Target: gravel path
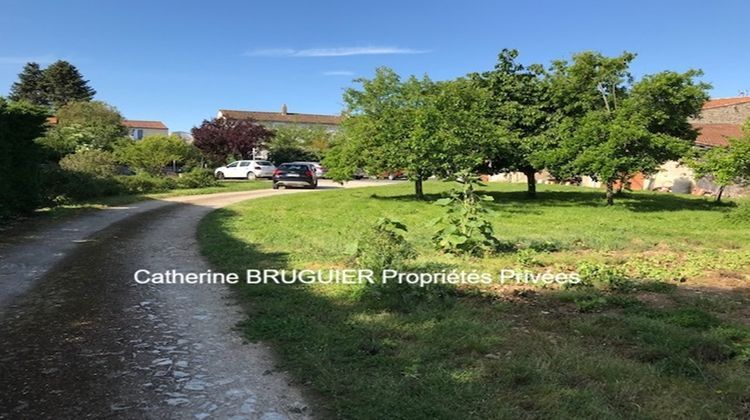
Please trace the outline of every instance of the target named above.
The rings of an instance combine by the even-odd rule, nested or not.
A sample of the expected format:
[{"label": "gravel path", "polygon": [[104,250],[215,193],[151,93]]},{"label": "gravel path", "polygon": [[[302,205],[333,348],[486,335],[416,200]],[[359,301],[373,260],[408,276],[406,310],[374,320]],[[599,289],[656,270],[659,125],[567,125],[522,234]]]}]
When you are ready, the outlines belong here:
[{"label": "gravel path", "polygon": [[[199,254],[194,231],[200,219],[213,209],[243,200],[298,191],[260,191],[187,197],[139,204],[122,216],[124,211],[82,216],[76,220],[23,238],[5,241],[0,247],[0,287],[3,291],[0,309],[0,418],[80,418],[84,417],[153,418],[180,418],[295,419],[313,416],[303,395],[283,372],[276,370],[271,351],[263,343],[246,343],[233,327],[245,317],[225,285],[140,285],[133,281],[133,272],[141,267],[154,271],[177,269],[184,272],[202,272],[210,268]],[[56,230],[62,236],[47,240]],[[373,183],[358,183],[351,186],[365,186]]]}]

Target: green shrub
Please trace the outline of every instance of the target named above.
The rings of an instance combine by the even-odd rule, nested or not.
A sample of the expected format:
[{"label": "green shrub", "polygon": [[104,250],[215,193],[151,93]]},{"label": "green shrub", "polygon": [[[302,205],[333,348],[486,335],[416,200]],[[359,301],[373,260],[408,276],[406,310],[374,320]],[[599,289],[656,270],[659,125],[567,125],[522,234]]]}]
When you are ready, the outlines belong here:
[{"label": "green shrub", "polygon": [[413,248],[402,235],[401,231],[406,232],[406,226],[399,222],[386,218],[380,218],[360,239],[357,246],[356,259],[357,264],[360,268],[372,270],[378,276],[384,269],[392,269],[397,270],[403,268],[406,261],[415,257],[416,253]]},{"label": "green shrub", "polygon": [[526,248],[516,251],[516,257],[517,261],[521,266],[526,267],[530,267],[542,265],[538,258],[539,253],[531,248]]},{"label": "green shrub", "polygon": [[581,281],[574,285],[592,287],[617,291],[628,291],[632,290],[636,287],[636,283],[631,280],[621,268],[609,266],[605,264],[600,264],[582,263],[577,270],[580,276]]},{"label": "green shrub", "polygon": [[150,193],[165,192],[175,188],[177,184],[173,178],[159,177],[152,176],[147,174],[142,173],[131,176],[117,176],[116,178],[120,185],[122,186],[125,193],[136,194],[143,194]]},{"label": "green shrub", "polygon": [[737,224],[750,224],[750,200],[743,200],[739,205],[725,216],[730,223]]},{"label": "green shrub", "polygon": [[141,173],[146,173],[154,176],[164,174],[168,165],[175,161],[183,163],[194,160],[197,151],[192,145],[186,144],[183,140],[176,136],[153,135],[155,136],[148,136],[141,140],[132,142],[118,149],[117,154],[120,160],[126,163],[132,168]]},{"label": "green shrub", "polygon": [[486,208],[485,203],[494,200],[490,195],[478,194],[477,188],[483,185],[475,175],[464,172],[457,175],[455,180],[459,185],[451,191],[450,196],[436,201],[435,204],[446,207],[446,214],[431,223],[439,227],[432,239],[436,247],[443,252],[459,255],[481,256],[494,253],[501,247],[501,243],[494,235],[492,224],[487,216],[491,212]]},{"label": "green shrub", "polygon": [[39,163],[41,156],[41,149],[33,140],[44,133],[45,112],[39,108],[23,103],[9,103],[0,97],[0,218],[31,211],[38,206],[40,198],[40,178]]},{"label": "green shrub", "polygon": [[180,188],[201,188],[219,185],[212,172],[209,169],[195,168],[190,171],[181,175],[177,180],[177,186]]},{"label": "green shrub", "polygon": [[71,171],[60,168],[56,166],[48,165],[43,168],[42,175],[42,180],[44,200],[44,204],[50,206],[63,204],[104,196],[121,194],[124,190],[118,181],[112,177],[98,177],[87,173]]},{"label": "green shrub", "polygon": [[60,160],[59,164],[62,169],[74,172],[78,172],[88,174],[93,176],[102,177],[114,176],[117,171],[117,163],[113,153],[100,150],[93,149],[89,150],[80,150],[64,157]]}]

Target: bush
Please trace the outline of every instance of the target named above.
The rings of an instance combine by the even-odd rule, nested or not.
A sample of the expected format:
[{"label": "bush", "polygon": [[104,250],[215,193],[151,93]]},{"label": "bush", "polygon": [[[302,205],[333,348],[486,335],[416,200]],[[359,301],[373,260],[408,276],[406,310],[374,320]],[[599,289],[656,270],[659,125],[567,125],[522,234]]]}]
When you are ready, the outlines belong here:
[{"label": "bush", "polygon": [[373,270],[377,276],[385,269],[392,269],[397,270],[403,268],[405,261],[415,257],[416,253],[411,245],[405,239],[400,231],[406,232],[406,226],[399,222],[386,218],[381,218],[359,239],[356,255],[357,264],[360,268]]},{"label": "bush", "polygon": [[33,140],[42,135],[44,131],[45,113],[39,108],[23,103],[9,103],[0,97],[0,218],[31,211],[38,206],[40,197],[40,180],[39,163],[42,151]]},{"label": "bush", "polygon": [[77,172],[64,169],[52,165],[43,167],[42,176],[43,192],[45,205],[52,206],[104,196],[121,194],[124,190],[114,177],[98,177],[82,172]]},{"label": "bush", "polygon": [[139,174],[132,176],[120,176],[114,177],[122,187],[125,193],[135,194],[139,194],[165,192],[176,187],[177,185],[176,181],[172,178],[157,177],[146,174]]},{"label": "bush", "polygon": [[494,200],[491,196],[477,193],[477,188],[483,185],[476,176],[467,172],[457,174],[455,181],[460,185],[451,191],[450,196],[436,201],[436,205],[444,206],[447,210],[445,215],[433,221],[432,225],[439,226],[432,239],[437,249],[444,252],[458,255],[481,256],[495,253],[501,248],[502,244],[494,235],[492,223],[487,216],[491,213],[484,203]]},{"label": "bush", "polygon": [[174,161],[182,162],[186,162],[195,158],[197,152],[195,148],[176,136],[170,136],[156,135],[154,136],[148,136],[141,140],[129,143],[128,145],[120,148],[117,152],[119,158],[137,171],[146,173],[153,176],[164,174],[167,166]]},{"label": "bush", "polygon": [[577,270],[580,276],[581,282],[574,285],[578,286],[593,287],[615,291],[627,292],[636,288],[637,284],[627,276],[623,269],[602,264],[582,263]]},{"label": "bush", "polygon": [[733,224],[750,224],[750,200],[744,200],[734,209],[726,215],[728,221]]},{"label": "bush", "polygon": [[117,172],[117,163],[113,153],[105,151],[92,149],[93,150],[80,150],[64,157],[60,160],[59,164],[62,169],[74,172],[83,173],[98,177],[107,177],[114,176]]},{"label": "bush", "polygon": [[199,168],[195,168],[190,171],[181,175],[177,180],[177,186],[180,188],[200,188],[216,186],[218,184],[211,170]]}]

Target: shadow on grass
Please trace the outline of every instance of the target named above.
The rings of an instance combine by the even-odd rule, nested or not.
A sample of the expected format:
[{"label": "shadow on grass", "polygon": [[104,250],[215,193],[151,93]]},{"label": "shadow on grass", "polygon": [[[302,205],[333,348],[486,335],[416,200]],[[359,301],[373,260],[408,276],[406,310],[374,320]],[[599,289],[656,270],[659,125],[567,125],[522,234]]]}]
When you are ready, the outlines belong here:
[{"label": "shadow on grass", "polygon": [[[446,302],[440,299],[421,302],[403,311],[393,311],[362,299],[357,286],[243,285],[236,289],[240,299],[250,305],[249,317],[242,327],[250,339],[271,342],[280,357],[281,367],[291,372],[297,382],[308,386],[317,394],[316,416],[323,418],[382,418],[383,412],[394,418],[435,418],[624,417],[632,414],[632,401],[637,401],[643,415],[678,413],[697,416],[720,413],[724,418],[736,415],[738,397],[748,382],[740,379],[743,371],[725,381],[716,369],[734,357],[723,336],[714,337],[714,329],[722,325],[713,316],[696,310],[650,311],[623,299],[604,302],[618,307],[622,313],[557,313],[558,304],[540,306],[541,301],[520,304],[459,295]],[[235,236],[232,221],[247,215],[225,209],[215,211],[202,221],[199,230],[202,251],[221,270],[241,272],[248,268],[290,269],[292,260],[286,252],[268,252]],[[454,266],[427,262],[411,267],[416,270],[451,270]],[[696,398],[684,399],[678,391],[684,387],[694,389]],[[721,330],[722,334],[744,335],[743,330]],[[704,367],[710,364],[713,377],[703,377]],[[725,390],[722,399],[714,395],[718,386]],[[605,350],[600,343],[611,343]]]},{"label": "shadow on grass", "polygon": [[[529,197],[525,191],[483,191],[494,198],[494,202],[490,203],[488,207],[509,212],[518,212],[512,207],[522,207],[524,213],[528,213],[525,207],[549,206],[554,207],[580,207],[607,208],[603,191],[593,190],[544,191],[540,190],[535,198]],[[667,193],[631,192],[626,192],[615,196],[615,207],[623,207],[634,212],[681,211],[685,210],[712,211],[736,207],[732,202],[718,203],[705,199],[681,196]],[[380,200],[399,201],[418,201],[413,194],[404,194],[392,196],[387,196],[372,194],[371,198]],[[424,201],[430,203],[446,196],[446,193],[430,193],[425,195]]]}]

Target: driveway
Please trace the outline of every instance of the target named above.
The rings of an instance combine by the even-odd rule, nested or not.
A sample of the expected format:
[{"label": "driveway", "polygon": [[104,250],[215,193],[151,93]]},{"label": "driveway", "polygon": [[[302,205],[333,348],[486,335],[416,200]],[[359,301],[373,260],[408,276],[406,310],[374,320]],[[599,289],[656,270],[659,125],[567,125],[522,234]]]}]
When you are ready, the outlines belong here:
[{"label": "driveway", "polygon": [[[234,326],[245,319],[244,311],[233,300],[226,285],[138,285],[132,275],[139,267],[158,272],[176,268],[183,272],[204,272],[210,268],[198,251],[195,233],[198,221],[211,210],[240,201],[282,194],[305,193],[305,190],[255,191],[172,198],[84,215],[13,238],[5,238],[0,245],[0,418],[81,417],[160,418],[234,418],[263,419],[310,418],[313,414],[304,395],[274,363],[272,352],[264,343],[247,343]],[[384,182],[350,182],[347,187],[380,185]],[[336,188],[335,184],[322,182],[323,188]]]}]

